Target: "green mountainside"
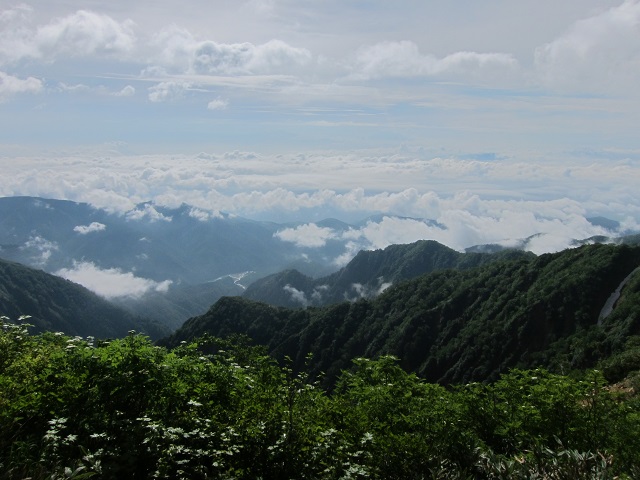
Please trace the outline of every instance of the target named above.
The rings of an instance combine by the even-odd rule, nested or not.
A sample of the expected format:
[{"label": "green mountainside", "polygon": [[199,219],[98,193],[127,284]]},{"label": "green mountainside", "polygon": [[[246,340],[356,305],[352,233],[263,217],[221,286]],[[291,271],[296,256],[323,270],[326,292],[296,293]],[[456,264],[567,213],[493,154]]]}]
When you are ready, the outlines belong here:
[{"label": "green mountainside", "polygon": [[24,315],[30,316],[27,322],[33,325],[35,333],[46,331],[62,332],[68,335],[91,336],[102,338],[126,337],[128,331],[133,330],[145,333],[153,338],[158,338],[168,333],[168,329],[141,317],[133,315],[103,299],[82,286],[39,270],[33,269],[20,264],[0,259],[0,314],[14,320]]},{"label": "green mountainside", "polygon": [[394,283],[413,278],[430,272],[449,269],[465,270],[490,262],[500,260],[533,257],[533,254],[518,250],[504,250],[493,254],[483,253],[461,253],[432,240],[423,240],[408,244],[392,245],[382,250],[360,251],[347,265],[336,272],[325,277],[313,279],[296,271],[289,270],[260,279],[251,284],[242,296],[246,298],[279,306],[292,307],[325,305],[363,298],[373,298]]},{"label": "green mountainside", "polygon": [[445,384],[491,380],[513,367],[529,368],[541,365],[560,371],[592,367],[601,361],[618,362],[621,373],[636,360],[634,342],[640,330],[640,274],[630,279],[610,316],[599,322],[600,313],[610,295],[640,263],[640,246],[595,244],[539,256],[497,260],[465,270],[441,270],[396,284],[374,299],[303,309],[289,309],[271,306],[242,298],[222,298],[204,315],[190,319],[176,332],[161,343],[171,346],[206,334],[223,337],[235,334],[246,334],[279,358],[292,357],[295,368],[302,369],[309,354],[313,355],[309,368],[312,375],[323,373],[329,385],[354,358],[391,354],[400,358],[400,365],[428,380]]}]

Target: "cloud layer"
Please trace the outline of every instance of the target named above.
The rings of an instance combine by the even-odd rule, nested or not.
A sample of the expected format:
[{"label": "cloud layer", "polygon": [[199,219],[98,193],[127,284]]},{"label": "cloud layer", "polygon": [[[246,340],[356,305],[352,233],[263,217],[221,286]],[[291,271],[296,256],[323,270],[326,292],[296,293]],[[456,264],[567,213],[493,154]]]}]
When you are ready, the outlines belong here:
[{"label": "cloud layer", "polygon": [[[115,211],[130,211],[127,215],[167,221],[150,203],[133,210],[136,204],[149,201],[162,205],[177,206],[185,203],[207,211],[226,212],[249,217],[303,219],[314,213],[353,221],[366,214],[382,213],[439,220],[446,219],[447,212],[460,210],[475,215],[503,218],[511,211],[530,211],[541,217],[558,217],[566,212],[582,215],[604,215],[623,222],[628,217],[638,220],[639,215],[637,177],[640,152],[600,152],[605,158],[600,159],[588,151],[560,164],[543,159],[531,159],[526,162],[515,159],[474,160],[455,158],[431,158],[420,152],[353,152],[347,155],[328,153],[277,155],[235,152],[189,156],[139,156],[113,155],[108,157],[0,158],[3,175],[0,179],[0,196],[29,195],[83,201]],[[297,228],[308,237],[307,242],[323,242],[330,238],[330,231],[311,226]],[[619,159],[612,161],[608,155],[617,155]]]},{"label": "cloud layer", "polygon": [[[501,49],[476,51],[472,41],[464,48],[451,48],[443,53],[430,51],[422,31],[405,28],[393,33],[407,32],[404,39],[381,39],[362,24],[357,25],[368,41],[351,50],[324,50],[313,35],[283,35],[281,21],[287,16],[307,24],[314,15],[320,20],[327,14],[329,6],[317,6],[317,11],[303,11],[284,1],[265,10],[241,3],[217,12],[238,22],[243,15],[272,28],[271,37],[262,41],[224,41],[204,35],[193,18],[183,17],[193,27],[179,26],[176,18],[167,16],[160,29],[133,9],[120,9],[117,14],[79,8],[56,11],[52,17],[46,19],[46,10],[23,4],[0,11],[0,66],[6,79],[28,78],[32,88],[42,79],[34,75],[18,76],[8,70],[49,68],[61,84],[64,71],[54,68],[55,64],[78,64],[89,75],[101,75],[92,68],[97,61],[132,78],[155,80],[148,101],[155,102],[186,85],[205,91],[212,85],[222,88],[267,88],[265,94],[292,92],[291,86],[300,86],[326,98],[336,84],[368,81],[373,79],[430,78],[452,80],[461,84],[504,86],[525,89],[544,87],[552,90],[583,92],[615,91],[629,93],[638,75],[640,4],[635,0],[627,0],[621,3],[600,1],[600,9],[591,8],[585,3],[572,5],[573,18],[560,33],[531,49],[526,57],[520,52],[511,52],[510,38],[505,38]],[[393,100],[402,84],[387,83],[376,92]],[[326,35],[338,44],[340,34],[349,46],[350,38],[336,21],[335,33]],[[393,15],[422,15],[424,6],[414,6],[415,12],[398,10]],[[254,36],[248,24],[240,32],[250,39]],[[491,21],[508,23],[511,19],[496,17]],[[442,36],[429,43],[442,44]],[[486,5],[489,13],[494,1]],[[452,24],[460,19],[450,16]],[[368,16],[372,12],[357,12]]]}]

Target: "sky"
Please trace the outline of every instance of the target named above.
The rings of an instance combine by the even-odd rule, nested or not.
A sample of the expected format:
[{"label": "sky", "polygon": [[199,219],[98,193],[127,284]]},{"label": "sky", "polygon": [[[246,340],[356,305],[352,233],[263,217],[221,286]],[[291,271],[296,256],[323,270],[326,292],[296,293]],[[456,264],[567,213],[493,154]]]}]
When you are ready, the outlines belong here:
[{"label": "sky", "polygon": [[[637,229],[640,221],[640,141],[640,0],[487,0],[483,1],[385,0],[139,0],[135,1],[53,0],[20,3],[0,0],[0,196],[27,195],[81,201],[122,213],[147,200],[174,207],[186,202],[200,209],[266,220],[312,222],[331,216],[350,222],[377,213],[435,220],[448,227],[440,239],[459,249],[479,240],[499,241],[552,231],[564,240],[540,249],[558,250],[569,238],[603,233],[584,219],[600,215],[621,221],[621,231]],[[409,221],[387,225],[386,233],[399,243],[433,234]]]}]

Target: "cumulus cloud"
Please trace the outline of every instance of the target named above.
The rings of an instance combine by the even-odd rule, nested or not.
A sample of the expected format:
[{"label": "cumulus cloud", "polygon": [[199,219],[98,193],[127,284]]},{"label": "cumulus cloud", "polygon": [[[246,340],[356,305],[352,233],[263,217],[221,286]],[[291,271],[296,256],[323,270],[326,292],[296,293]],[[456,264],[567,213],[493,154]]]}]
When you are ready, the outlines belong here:
[{"label": "cumulus cloud", "polygon": [[229,103],[228,100],[220,98],[216,98],[208,103],[207,108],[207,109],[212,110],[223,110],[227,108]]},{"label": "cumulus cloud", "polygon": [[102,269],[91,262],[74,262],[73,267],[61,269],[54,273],[61,277],[82,285],[103,297],[109,299],[120,297],[129,297],[138,298],[151,291],[162,292],[167,292],[172,282],[169,280],[158,282],[148,279],[137,277],[132,272],[125,272],[120,269],[114,268]]},{"label": "cumulus cloud", "polygon": [[121,90],[114,93],[114,96],[123,97],[129,97],[135,95],[135,89],[132,85],[128,85],[124,87]]},{"label": "cumulus cloud", "polygon": [[48,240],[40,235],[35,236],[31,236],[20,248],[28,252],[32,255],[31,263],[36,266],[43,267],[47,264],[53,252],[59,248],[56,242]]},{"label": "cumulus cloud", "polygon": [[[573,246],[575,241],[599,235],[611,235],[610,231],[589,222],[583,209],[578,203],[569,200],[541,202],[520,202],[486,201],[474,196],[460,196],[455,202],[441,199],[440,212],[434,220],[427,220],[390,216],[368,221],[363,225],[340,232],[332,232],[331,238],[344,245],[344,251],[333,259],[333,264],[339,267],[345,266],[360,250],[382,249],[394,244],[407,244],[422,240],[434,240],[460,251],[477,245],[492,244],[521,248],[539,254],[558,251]],[[298,237],[293,229],[287,229],[285,238],[299,246],[318,248],[325,245],[312,234],[309,241],[305,235]],[[368,295],[379,294],[389,286],[381,280],[378,292],[366,290]],[[313,232],[312,224],[307,224],[304,231]],[[301,238],[303,243],[296,243]]]},{"label": "cumulus cloud", "polygon": [[193,207],[189,210],[189,216],[198,220],[204,222],[208,221],[212,219],[221,219],[225,217],[221,212],[217,211],[208,211]]},{"label": "cumulus cloud", "polygon": [[503,53],[479,53],[467,51],[453,53],[442,58],[429,54],[422,54],[415,43],[408,41],[383,42],[361,49],[357,55],[354,75],[366,78],[432,76],[454,73],[459,74],[469,74],[485,69],[493,70],[498,69],[502,70],[517,68],[517,60],[511,55]]},{"label": "cumulus cloud", "polygon": [[275,233],[274,236],[283,241],[294,243],[297,247],[311,247],[311,248],[324,246],[328,240],[336,238],[336,233],[333,229],[326,227],[320,227],[313,223],[309,223],[292,228],[286,228]]},{"label": "cumulus cloud", "polygon": [[81,10],[69,15],[58,17],[43,25],[32,28],[29,20],[32,12],[31,7],[19,6],[0,13],[0,23],[3,27],[0,36],[0,61],[13,62],[30,58],[51,62],[63,57],[72,57],[93,55],[112,56],[116,55],[125,58],[135,47],[136,37],[133,31],[133,22],[129,20],[119,22],[107,15]]},{"label": "cumulus cloud", "polygon": [[118,22],[109,16],[83,10],[79,10],[74,14],[54,20],[50,23],[38,29],[35,38],[35,42],[41,54],[49,56],[61,54],[69,55],[112,54],[127,52],[133,48],[136,39],[132,29],[132,21]]},{"label": "cumulus cloud", "polygon": [[299,303],[304,307],[308,306],[309,302],[304,292],[297,289],[288,284],[283,287],[283,290],[291,295],[292,301]]},{"label": "cumulus cloud", "polygon": [[191,88],[191,84],[188,82],[177,81],[179,82],[168,81],[166,82],[162,82],[148,89],[149,93],[148,97],[151,102],[162,102],[175,100],[183,97],[187,91]]},{"label": "cumulus cloud", "polygon": [[32,77],[27,77],[25,80],[8,74],[4,72],[0,71],[0,102],[4,101],[11,97],[18,94],[29,93],[40,93],[43,89],[43,82],[39,79]]},{"label": "cumulus cloud", "polygon": [[561,36],[552,41],[537,48],[535,52],[535,62],[541,81],[547,85],[564,89],[578,90],[603,89],[608,90],[622,85],[626,87],[637,85],[638,79],[638,66],[640,62],[640,37],[638,30],[640,23],[640,4],[635,0],[626,0],[620,5],[590,17],[577,21]]},{"label": "cumulus cloud", "polygon": [[323,296],[326,291],[330,288],[329,285],[321,285],[314,288],[313,291],[310,296],[312,301],[317,304],[321,304],[322,302]]},{"label": "cumulus cloud", "polygon": [[166,221],[168,222],[172,220],[172,217],[168,217],[157,211],[155,207],[149,203],[145,203],[144,205],[136,207],[136,208],[125,213],[128,220],[136,220],[136,221],[145,219],[152,222],[159,221]]},{"label": "cumulus cloud", "polygon": [[[97,206],[124,211],[135,209],[135,204],[151,200],[160,205],[177,206],[186,203],[205,210],[218,210],[247,216],[295,213],[296,217],[307,214],[357,219],[372,213],[383,213],[421,218],[437,219],[447,210],[463,209],[481,213],[497,204],[505,211],[543,208],[545,200],[563,198],[570,192],[574,204],[580,204],[593,214],[636,217],[637,213],[637,161],[627,159],[612,163],[608,159],[557,163],[541,161],[486,161],[415,157],[410,155],[344,155],[322,154],[303,156],[232,153],[228,154],[187,156],[112,156],[104,160],[77,157],[44,159],[14,158],[0,159],[3,174],[0,178],[0,192],[4,195],[28,195],[87,201]],[[327,241],[331,235],[330,231],[310,226],[294,230],[299,235],[306,234],[313,241]],[[353,186],[354,178],[369,189]],[[493,199],[503,199],[501,204],[489,203]],[[526,203],[532,200],[541,200],[536,204]],[[603,185],[616,186],[604,190]]]},{"label": "cumulus cloud", "polygon": [[460,205],[455,208],[446,209],[432,222],[415,219],[386,216],[379,221],[370,221],[358,229],[353,229],[344,233],[342,237],[352,241],[347,244],[345,254],[337,258],[335,262],[342,263],[349,260],[359,249],[381,249],[393,244],[405,244],[424,239],[435,240],[450,247],[461,251],[472,246],[484,244],[501,244],[505,246],[514,246],[519,245],[537,254],[558,251],[571,246],[574,240],[609,234],[604,228],[593,225],[587,220],[584,210],[577,203],[568,200],[560,202],[504,202],[486,201],[476,198],[477,204],[469,210]]},{"label": "cumulus cloud", "polygon": [[239,75],[285,73],[308,63],[311,59],[311,54],[307,49],[294,47],[280,40],[271,40],[263,44],[256,45],[248,42],[228,44],[207,40],[196,39],[188,30],[173,26],[162,31],[155,37],[154,44],[159,53],[154,60],[160,66],[174,72],[208,75]]},{"label": "cumulus cloud", "polygon": [[81,225],[74,227],[74,231],[82,235],[87,235],[85,234],[103,231],[106,229],[106,225],[98,222],[93,222],[88,225]]},{"label": "cumulus cloud", "polygon": [[383,277],[379,277],[377,280],[377,284],[373,285],[364,285],[360,283],[352,283],[349,290],[344,292],[343,296],[345,300],[353,302],[362,299],[368,299],[376,297],[392,286],[392,282],[385,282]]}]

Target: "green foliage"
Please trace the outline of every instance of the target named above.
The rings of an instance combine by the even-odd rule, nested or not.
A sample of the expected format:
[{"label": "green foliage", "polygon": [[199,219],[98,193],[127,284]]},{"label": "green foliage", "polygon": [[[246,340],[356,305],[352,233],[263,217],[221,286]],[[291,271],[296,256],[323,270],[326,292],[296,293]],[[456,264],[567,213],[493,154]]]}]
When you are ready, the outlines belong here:
[{"label": "green foliage", "polygon": [[510,371],[491,384],[466,384],[452,389],[426,382],[401,368],[401,361],[391,355],[375,359],[357,358],[339,377],[331,394],[294,367],[291,359],[279,364],[261,347],[252,346],[245,337],[227,340],[205,337],[170,350],[153,345],[148,338],[133,332],[123,339],[106,341],[53,334],[30,335],[26,323],[13,324],[3,316],[0,327],[0,479],[120,479],[308,478],[323,479],[374,478],[382,479],[473,478],[636,478],[640,470],[640,404],[636,398],[607,388],[601,373],[593,370],[577,378],[554,374],[542,369]]}]

